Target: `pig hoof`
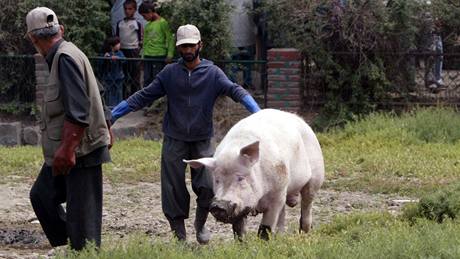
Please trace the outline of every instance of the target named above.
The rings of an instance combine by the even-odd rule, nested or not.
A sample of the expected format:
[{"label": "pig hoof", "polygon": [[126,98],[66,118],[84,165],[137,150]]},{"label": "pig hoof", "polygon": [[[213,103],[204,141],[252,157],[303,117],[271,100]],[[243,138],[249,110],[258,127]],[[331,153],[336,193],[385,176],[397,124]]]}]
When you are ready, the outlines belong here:
[{"label": "pig hoof", "polygon": [[199,244],[205,244],[209,243],[209,242],[211,235],[210,231],[207,228],[203,227],[202,230],[196,233],[196,238]]},{"label": "pig hoof", "polygon": [[268,241],[270,237],[271,231],[271,230],[270,226],[262,225],[260,225],[258,231],[258,236],[263,240],[264,240]]}]

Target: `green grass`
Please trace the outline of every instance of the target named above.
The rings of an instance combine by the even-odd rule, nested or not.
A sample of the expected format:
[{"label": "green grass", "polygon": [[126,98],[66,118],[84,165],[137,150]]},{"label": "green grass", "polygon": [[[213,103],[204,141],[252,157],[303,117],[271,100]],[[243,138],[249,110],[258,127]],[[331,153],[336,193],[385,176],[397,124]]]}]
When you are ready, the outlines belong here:
[{"label": "green grass", "polygon": [[[160,163],[161,143],[153,141],[148,141],[137,138],[132,140],[117,141],[111,150],[112,163],[104,164],[103,169],[104,173],[104,177],[113,183],[123,182],[128,183],[143,181],[144,182],[152,182],[159,181],[160,175]],[[22,146],[20,147],[0,147],[0,175],[3,182],[10,181],[19,181],[23,179],[34,179],[38,174],[43,162],[41,147]]]},{"label": "green grass", "polygon": [[112,149],[111,148],[112,163],[105,164],[103,169],[105,177],[114,183],[121,182],[125,182],[129,183],[142,181],[143,182],[155,182],[160,180],[160,168],[161,142],[148,141],[138,138],[135,139],[127,140],[116,142]]},{"label": "green grass", "polygon": [[342,129],[338,129],[318,135],[324,154],[328,181],[325,186],[340,190],[365,191],[379,193],[396,193],[412,195],[432,189],[460,179],[460,115],[452,109],[437,109],[421,109],[411,113],[404,114],[400,117],[389,114],[377,113],[356,122],[349,123]]},{"label": "green grass", "polygon": [[[327,175],[327,179],[324,186],[338,190],[361,191],[376,193],[397,193],[407,195],[416,195],[444,185],[460,178],[460,115],[455,110],[440,108],[421,109],[398,116],[386,113],[375,113],[356,122],[349,123],[343,128],[333,130],[318,135],[324,153]],[[104,165],[104,176],[113,183],[124,182],[130,183],[141,181],[151,182],[159,180],[161,143],[139,139],[117,141],[111,151],[113,163]],[[20,147],[10,148],[0,147],[0,174],[2,181],[26,178],[33,178],[37,175],[42,163],[40,147]]]},{"label": "green grass", "polygon": [[205,247],[194,244],[182,244],[172,241],[163,241],[140,234],[128,236],[124,239],[108,239],[103,241],[102,249],[97,253],[93,248],[78,254],[71,254],[64,258],[198,258],[339,258],[456,258],[460,258],[460,226],[459,222],[449,220],[442,224],[438,224],[432,221],[421,220],[411,225],[388,214],[356,214],[337,218],[331,223],[315,230],[310,234],[292,234],[275,236],[268,242],[260,240],[253,234],[246,236],[243,242],[215,240]]},{"label": "green grass", "polygon": [[405,206],[403,212],[402,217],[412,222],[413,222],[421,218],[432,220],[441,223],[447,219],[460,219],[460,183],[457,181],[443,188],[434,190],[433,191],[422,196],[419,202]]},{"label": "green grass", "polygon": [[20,180],[24,178],[30,178],[36,175],[40,169],[43,162],[41,150],[40,148],[28,146],[23,146],[19,147],[0,147],[0,182],[4,182],[11,181]]}]

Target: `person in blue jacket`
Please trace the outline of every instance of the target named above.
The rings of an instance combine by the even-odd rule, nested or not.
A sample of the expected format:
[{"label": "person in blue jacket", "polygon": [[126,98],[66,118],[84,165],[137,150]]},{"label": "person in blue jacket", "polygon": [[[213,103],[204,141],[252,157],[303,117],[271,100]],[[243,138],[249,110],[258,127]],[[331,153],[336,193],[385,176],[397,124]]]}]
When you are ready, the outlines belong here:
[{"label": "person in blue jacket", "polygon": [[102,72],[103,70],[102,78],[106,91],[105,98],[106,106],[113,107],[117,104],[123,100],[123,85],[125,77],[122,66],[125,61],[124,59],[125,57],[123,53],[120,49],[120,39],[117,37],[109,37],[104,41],[103,48],[103,56],[110,59],[102,60]]},{"label": "person in blue jacket", "polygon": [[[151,84],[135,93],[127,99],[118,104],[112,111],[113,122],[129,112],[138,110],[149,105],[160,97],[167,96],[167,109],[163,122],[163,130],[164,134],[161,161],[161,182],[162,208],[174,234],[180,240],[186,240],[186,232],[184,221],[189,216],[190,196],[186,188],[185,177],[186,165],[182,159],[193,159],[212,156],[213,152],[210,142],[213,132],[213,108],[217,98],[223,95],[231,97],[235,102],[241,102],[249,112],[254,113],[260,110],[259,106],[248,92],[241,86],[230,81],[221,69],[208,60],[198,57],[203,46],[199,30],[196,26],[188,24],[179,27],[176,34],[176,46],[181,57],[176,63],[168,64],[155,78]],[[194,224],[197,241],[201,244],[209,243],[210,233],[204,226],[209,212],[208,208],[214,195],[212,188],[212,183],[209,173],[203,169],[191,169],[192,188],[197,196],[197,206]]]}]

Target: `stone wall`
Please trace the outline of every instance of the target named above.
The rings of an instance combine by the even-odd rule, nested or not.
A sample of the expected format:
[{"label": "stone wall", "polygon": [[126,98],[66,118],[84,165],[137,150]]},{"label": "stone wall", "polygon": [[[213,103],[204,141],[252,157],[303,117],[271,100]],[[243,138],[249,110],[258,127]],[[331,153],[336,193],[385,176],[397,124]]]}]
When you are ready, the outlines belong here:
[{"label": "stone wall", "polygon": [[[0,145],[6,146],[27,145],[39,145],[41,140],[40,141],[41,134],[38,126],[26,126],[22,123],[18,121],[19,122],[0,123]],[[44,87],[47,82],[49,74],[48,66],[45,61],[43,57],[39,54],[34,54],[35,66],[36,90],[36,104],[40,104],[43,99],[44,93]],[[41,111],[40,105],[37,105],[38,111],[39,115]]]},{"label": "stone wall", "polygon": [[8,123],[0,123],[0,145],[6,146],[27,145],[36,145],[40,144],[40,137],[39,128],[36,126],[25,126],[20,122],[12,122]]}]

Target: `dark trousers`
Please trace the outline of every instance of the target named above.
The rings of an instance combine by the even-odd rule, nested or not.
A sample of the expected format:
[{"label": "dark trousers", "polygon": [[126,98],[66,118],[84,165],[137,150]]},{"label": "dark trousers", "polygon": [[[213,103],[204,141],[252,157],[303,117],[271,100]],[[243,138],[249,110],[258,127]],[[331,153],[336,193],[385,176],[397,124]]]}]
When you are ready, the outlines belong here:
[{"label": "dark trousers", "polygon": [[[190,196],[185,184],[186,174],[186,164],[181,160],[186,159],[195,159],[203,157],[210,157],[213,153],[209,140],[191,142],[187,142],[174,139],[164,135],[161,162],[161,174],[162,206],[164,214],[169,221],[177,219],[185,219],[189,217]],[[212,181],[208,171],[203,168],[199,169],[191,169],[192,188],[197,197],[197,205],[204,208],[208,209],[214,194],[212,188]]]},{"label": "dark trousers", "polygon": [[[123,93],[125,99],[140,89],[140,61],[136,60],[127,60],[123,65],[123,69],[125,77],[124,91]],[[139,49],[121,49],[126,58],[139,58]]]},{"label": "dark trousers", "polygon": [[[165,64],[164,60],[165,60],[166,56],[145,56],[143,57],[148,60],[145,60],[144,61],[144,87],[148,86],[154,79],[159,72],[164,68]],[[154,61],[152,60],[150,61],[147,59],[158,59],[158,61]]]},{"label": "dark trousers", "polygon": [[[83,249],[87,241],[94,242],[99,248],[101,240],[102,204],[102,169],[101,165],[83,168],[73,168],[67,176],[53,176],[51,167],[44,164],[30,192],[30,197],[33,208],[38,219],[50,243],[53,247],[65,245],[69,238],[72,249],[79,250]],[[62,203],[66,202],[66,210],[65,212]]]}]

